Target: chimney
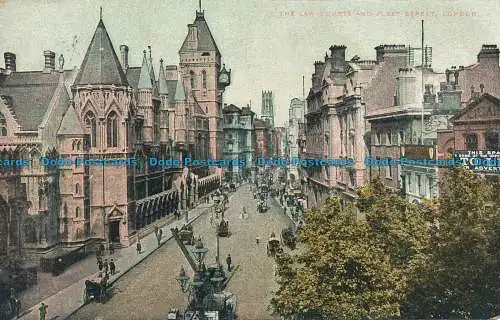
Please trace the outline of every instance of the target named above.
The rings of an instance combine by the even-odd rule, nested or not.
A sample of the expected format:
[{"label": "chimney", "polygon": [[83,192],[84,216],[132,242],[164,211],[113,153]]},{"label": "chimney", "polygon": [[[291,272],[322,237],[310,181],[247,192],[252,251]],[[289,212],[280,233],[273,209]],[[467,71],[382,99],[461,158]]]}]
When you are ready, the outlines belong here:
[{"label": "chimney", "polygon": [[333,61],[332,68],[332,72],[344,72],[345,58],[346,46],[344,45],[332,45],[329,49],[331,52],[331,58]]},{"label": "chimney", "polygon": [[5,69],[9,70],[12,72],[16,72],[16,55],[13,53],[9,52],[5,52],[4,54],[5,64]]},{"label": "chimney", "polygon": [[44,50],[43,53],[45,60],[45,65],[43,71],[43,73],[49,73],[54,70],[55,70],[55,54],[54,52],[49,50]]},{"label": "chimney", "polygon": [[377,63],[379,63],[389,56],[399,56],[405,59],[406,61],[408,58],[408,48],[404,45],[397,45],[393,44],[389,45],[385,44],[386,45],[380,45],[376,47],[375,46],[376,53],[376,57]]},{"label": "chimney", "polygon": [[166,75],[166,80],[178,80],[178,70],[176,65],[168,65],[165,67]]},{"label": "chimney", "polygon": [[477,56],[477,59],[479,63],[485,63],[493,65],[497,67],[499,66],[499,54],[500,50],[498,49],[497,45],[491,45],[483,44],[481,50]]},{"label": "chimney", "polygon": [[189,49],[194,49],[195,51],[198,47],[198,36],[199,38],[198,32],[198,28],[196,24],[189,24],[188,27],[188,32],[187,45]]},{"label": "chimney", "polygon": [[128,59],[128,55],[129,47],[126,45],[120,45],[121,61],[122,67],[125,71],[126,70],[129,68]]}]

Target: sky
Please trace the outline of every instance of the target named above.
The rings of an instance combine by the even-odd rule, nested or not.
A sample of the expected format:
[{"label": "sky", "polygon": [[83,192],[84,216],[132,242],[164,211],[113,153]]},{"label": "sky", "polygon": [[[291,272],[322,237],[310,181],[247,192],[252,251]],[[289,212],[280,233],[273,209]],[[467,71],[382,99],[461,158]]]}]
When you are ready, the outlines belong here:
[{"label": "sky", "polygon": [[[301,98],[303,93],[302,78],[305,77],[305,94],[309,91],[315,60],[324,60],[325,53],[332,44],[347,45],[346,59],[350,59],[355,55],[368,60],[376,59],[374,47],[380,44],[407,44],[420,47],[421,37],[421,20],[425,19],[425,44],[433,47],[433,68],[439,72],[453,65],[469,65],[474,63],[482,44],[500,44],[500,2],[493,0],[435,0],[429,1],[391,0],[202,0],[206,19],[227,67],[232,69],[232,84],[224,93],[224,101],[241,107],[251,103],[252,109],[260,115],[262,90],[273,90],[276,109],[276,124],[282,124],[287,120],[290,100],[295,97]],[[17,54],[17,71],[42,70],[44,63],[43,50],[51,50],[65,57],[65,68],[80,66],[99,19],[99,6],[103,7],[103,19],[118,56],[120,43],[129,45],[129,66],[141,66],[142,51],[151,45],[157,71],[161,57],[168,64],[179,64],[178,52],[187,33],[187,25],[193,22],[200,0],[0,0],[0,50]]]}]

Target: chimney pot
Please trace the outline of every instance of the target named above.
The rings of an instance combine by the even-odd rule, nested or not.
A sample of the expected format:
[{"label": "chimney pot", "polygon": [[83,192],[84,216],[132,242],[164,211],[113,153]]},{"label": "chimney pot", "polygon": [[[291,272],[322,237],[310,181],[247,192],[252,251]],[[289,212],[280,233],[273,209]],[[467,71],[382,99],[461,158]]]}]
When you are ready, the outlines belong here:
[{"label": "chimney pot", "polygon": [[9,52],[5,52],[4,55],[5,65],[5,69],[12,71],[10,72],[15,72],[16,70],[16,55],[13,53]]},{"label": "chimney pot", "polygon": [[128,61],[128,54],[129,48],[128,46],[123,44],[124,45],[120,45],[121,61],[122,67],[125,71],[126,70],[129,68]]},{"label": "chimney pot", "polygon": [[55,70],[55,54],[54,52],[49,50],[44,50],[43,53],[45,60],[45,65],[43,71],[45,73],[49,73]]}]

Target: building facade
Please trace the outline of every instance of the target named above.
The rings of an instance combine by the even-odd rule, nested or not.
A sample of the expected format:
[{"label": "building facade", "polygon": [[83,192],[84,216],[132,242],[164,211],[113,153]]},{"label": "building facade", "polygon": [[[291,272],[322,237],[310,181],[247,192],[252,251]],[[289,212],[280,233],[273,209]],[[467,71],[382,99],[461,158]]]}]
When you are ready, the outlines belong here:
[{"label": "building facade", "polygon": [[[186,89],[182,71],[179,78],[176,66],[164,66],[162,61],[156,78],[151,50],[143,52],[143,61],[141,67],[129,67],[128,62],[129,47],[121,44],[119,60],[101,17],[79,70],[64,70],[64,56],[60,55],[57,69],[54,51],[44,51],[45,68],[41,71],[17,72],[14,53],[5,53],[5,69],[0,69],[0,117],[1,127],[0,148],[4,153],[4,159],[24,159],[25,165],[14,166],[8,174],[0,179],[3,205],[18,202],[18,209],[25,213],[9,212],[10,227],[0,230],[3,247],[20,242],[24,251],[41,252],[59,245],[78,246],[94,241],[127,245],[135,241],[142,229],[179,209],[191,208],[205,195],[220,184],[220,176],[214,175],[201,178],[183,165],[182,160],[188,157],[207,158],[209,151],[209,116],[193,96],[190,85]],[[179,165],[163,166],[158,164],[158,160],[179,160]],[[20,205],[22,198],[27,205]],[[10,236],[15,231],[17,238]]]},{"label": "building facade", "polygon": [[[286,145],[287,150],[286,155],[287,159],[299,158],[299,125],[304,124],[304,120],[305,102],[297,98],[293,98],[290,103],[289,112],[289,118],[287,130]],[[288,171],[288,175],[287,179],[292,183],[299,180],[299,174],[297,166],[290,166]]]},{"label": "building facade", "polygon": [[267,159],[271,157],[271,153],[269,151],[271,148],[271,129],[268,123],[260,119],[255,118],[253,123],[254,131],[253,137],[254,153],[254,158],[256,159],[260,157]]},{"label": "building facade", "polygon": [[236,181],[249,177],[253,167],[254,157],[254,153],[252,140],[253,132],[253,123],[255,115],[250,109],[249,107],[240,108],[232,104],[224,106],[223,110],[224,118],[224,160],[244,160],[245,165],[239,166],[232,165],[228,171],[231,180]]}]

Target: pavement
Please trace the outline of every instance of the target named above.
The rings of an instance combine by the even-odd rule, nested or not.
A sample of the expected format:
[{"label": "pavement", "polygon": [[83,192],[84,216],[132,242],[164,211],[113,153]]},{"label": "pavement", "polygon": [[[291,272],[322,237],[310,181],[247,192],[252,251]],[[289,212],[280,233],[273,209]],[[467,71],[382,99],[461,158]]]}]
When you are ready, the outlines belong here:
[{"label": "pavement", "polygon": [[[58,319],[66,319],[73,313],[84,305],[84,296],[85,280],[98,278],[99,272],[97,272],[77,281],[68,287],[45,299],[36,305],[24,312],[20,319],[29,320],[39,320],[39,308],[42,302],[48,306],[47,311],[47,320]],[[142,249],[142,253],[138,255],[135,245],[120,249],[120,255],[114,259],[117,271],[116,275],[110,276],[109,283],[113,283],[145,259],[151,254],[173,237],[169,228],[182,227],[186,222],[184,214],[180,220],[175,220],[171,223],[161,228],[163,236],[159,246],[154,232],[141,238]],[[189,218],[188,225],[196,220],[213,206],[213,202],[209,204],[203,203],[189,211],[188,218]]]}]

